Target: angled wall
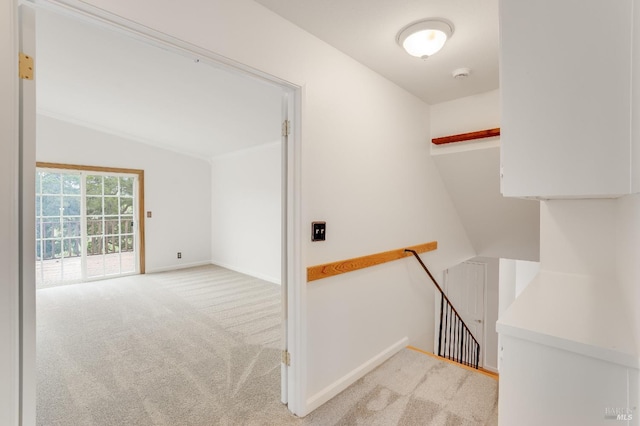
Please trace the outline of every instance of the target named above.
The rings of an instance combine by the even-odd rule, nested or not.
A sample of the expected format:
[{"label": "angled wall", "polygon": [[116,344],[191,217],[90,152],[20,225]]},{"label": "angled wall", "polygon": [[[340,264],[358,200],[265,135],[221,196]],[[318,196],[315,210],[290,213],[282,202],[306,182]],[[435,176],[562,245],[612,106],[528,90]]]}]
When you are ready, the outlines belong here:
[{"label": "angled wall", "polygon": [[[461,220],[478,256],[538,261],[540,248],[540,218],[538,201],[503,197],[500,191],[501,172],[500,137],[473,141],[431,146],[432,155]],[[439,137],[500,127],[500,113],[499,90],[485,93],[438,104],[431,106],[431,137]]]}]

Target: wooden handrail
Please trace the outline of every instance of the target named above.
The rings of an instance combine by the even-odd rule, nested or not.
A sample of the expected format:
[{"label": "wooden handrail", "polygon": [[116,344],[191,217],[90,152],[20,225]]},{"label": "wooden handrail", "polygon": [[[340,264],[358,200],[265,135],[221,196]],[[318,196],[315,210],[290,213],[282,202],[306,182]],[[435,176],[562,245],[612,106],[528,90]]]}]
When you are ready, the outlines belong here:
[{"label": "wooden handrail", "polygon": [[[479,361],[480,347],[479,343],[469,328],[433,276],[416,251],[409,248],[404,250],[413,255],[427,274],[441,295],[438,355],[455,361],[459,363],[468,365],[478,369]],[[446,307],[447,314],[443,315]],[[452,336],[452,323],[454,328]],[[452,349],[451,345],[457,346]]]},{"label": "wooden handrail", "polygon": [[307,267],[307,282],[313,281],[365,268],[411,256],[412,253],[405,251],[408,249],[420,253],[437,250],[437,241],[427,243],[406,248],[398,249],[380,253],[344,260],[313,266]]},{"label": "wooden handrail", "polygon": [[461,142],[485,138],[492,137],[500,136],[500,128],[494,128],[490,129],[466,133],[436,138],[432,138],[432,144],[439,145],[457,142]]}]

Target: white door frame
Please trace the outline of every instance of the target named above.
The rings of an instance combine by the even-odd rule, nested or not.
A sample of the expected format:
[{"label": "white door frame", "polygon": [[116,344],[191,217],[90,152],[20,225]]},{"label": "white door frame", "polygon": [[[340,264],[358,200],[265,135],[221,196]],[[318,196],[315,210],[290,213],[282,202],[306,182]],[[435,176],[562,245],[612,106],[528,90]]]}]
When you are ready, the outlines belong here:
[{"label": "white door frame", "polygon": [[[36,295],[35,282],[35,196],[35,174],[36,168],[35,153],[36,130],[35,126],[36,108],[36,86],[33,80],[21,79],[19,83],[19,174],[19,224],[18,228],[19,232],[20,271],[19,284],[20,305],[19,328],[20,350],[20,397],[19,401],[20,411],[20,424],[25,425],[35,425],[36,421],[35,405],[36,401],[36,327],[35,304]],[[19,9],[19,47],[21,52],[35,57],[36,45],[35,35],[36,23],[36,15],[34,10],[23,5]]]},{"label": "white door frame", "polygon": [[[280,87],[288,97],[287,118],[291,123],[291,130],[283,155],[287,160],[283,183],[283,193],[286,197],[284,216],[283,240],[286,244],[283,250],[282,269],[283,301],[286,335],[286,347],[291,357],[291,364],[285,371],[283,383],[287,384],[286,400],[290,411],[298,415],[306,414],[306,402],[304,384],[305,353],[304,348],[304,313],[301,308],[305,291],[301,252],[301,153],[300,149],[303,88],[207,50],[122,18],[77,0],[3,0],[23,3],[21,7],[32,6],[47,8],[79,17],[91,23],[111,28],[143,41],[199,60],[214,67],[221,68],[244,74]],[[23,280],[22,286],[33,294],[32,300],[20,301],[21,316],[18,326],[22,333],[30,337],[34,344],[20,342],[20,425],[35,425],[35,278]],[[35,264],[35,250],[25,251],[19,265],[23,270]],[[34,188],[20,176],[20,181],[27,184],[20,189],[24,200],[34,200]],[[32,221],[34,211],[25,212],[19,207],[23,220]],[[22,41],[22,36],[16,31],[14,35],[16,41]],[[26,149],[35,151],[35,146],[27,146]],[[35,154],[33,154],[33,169],[35,173]],[[15,91],[19,90],[16,82]],[[34,35],[34,27],[30,36]]]}]

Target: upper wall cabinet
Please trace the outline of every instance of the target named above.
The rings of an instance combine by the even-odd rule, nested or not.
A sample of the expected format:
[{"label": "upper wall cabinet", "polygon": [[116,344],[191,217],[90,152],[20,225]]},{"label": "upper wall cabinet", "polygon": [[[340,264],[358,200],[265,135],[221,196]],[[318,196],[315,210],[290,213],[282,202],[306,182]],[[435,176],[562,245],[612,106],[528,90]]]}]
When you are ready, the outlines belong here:
[{"label": "upper wall cabinet", "polygon": [[632,189],[632,74],[633,0],[500,0],[501,43],[501,85],[502,107],[501,137],[502,147],[502,191],[505,196],[548,198],[581,198],[612,197],[630,193]]}]

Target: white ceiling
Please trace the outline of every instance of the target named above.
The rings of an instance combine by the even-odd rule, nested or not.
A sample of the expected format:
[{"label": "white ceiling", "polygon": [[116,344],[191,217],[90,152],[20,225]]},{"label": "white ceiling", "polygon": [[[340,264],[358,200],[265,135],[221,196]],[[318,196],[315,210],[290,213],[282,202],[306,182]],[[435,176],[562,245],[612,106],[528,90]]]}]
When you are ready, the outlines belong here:
[{"label": "white ceiling", "polygon": [[[282,89],[260,80],[234,73],[213,64],[196,63],[192,58],[148,44],[124,34],[45,10],[39,10],[37,30],[37,103],[39,113],[123,136],[131,139],[206,158],[279,140]],[[498,87],[498,0],[255,0],[396,83],[431,104],[493,90]],[[454,34],[442,51],[426,60],[411,57],[398,46],[395,39],[398,31],[409,23],[428,17],[441,17],[450,20],[455,26]],[[471,76],[462,80],[453,79],[451,71],[460,67],[471,67]]]},{"label": "white ceiling", "polygon": [[[498,88],[499,33],[498,20],[498,0],[254,0],[333,46],[431,104],[442,102],[493,90]],[[452,22],[455,28],[453,35],[442,50],[426,60],[410,57],[396,42],[396,36],[401,29],[415,21],[435,17],[444,18]],[[453,70],[462,67],[471,68],[471,75],[465,79],[454,79],[451,74]]]},{"label": "white ceiling", "polygon": [[37,20],[37,108],[39,113],[123,136],[138,141],[205,158],[280,140],[282,90],[265,82],[202,63],[197,63],[191,58],[147,44],[123,34],[44,10],[39,10]]}]

